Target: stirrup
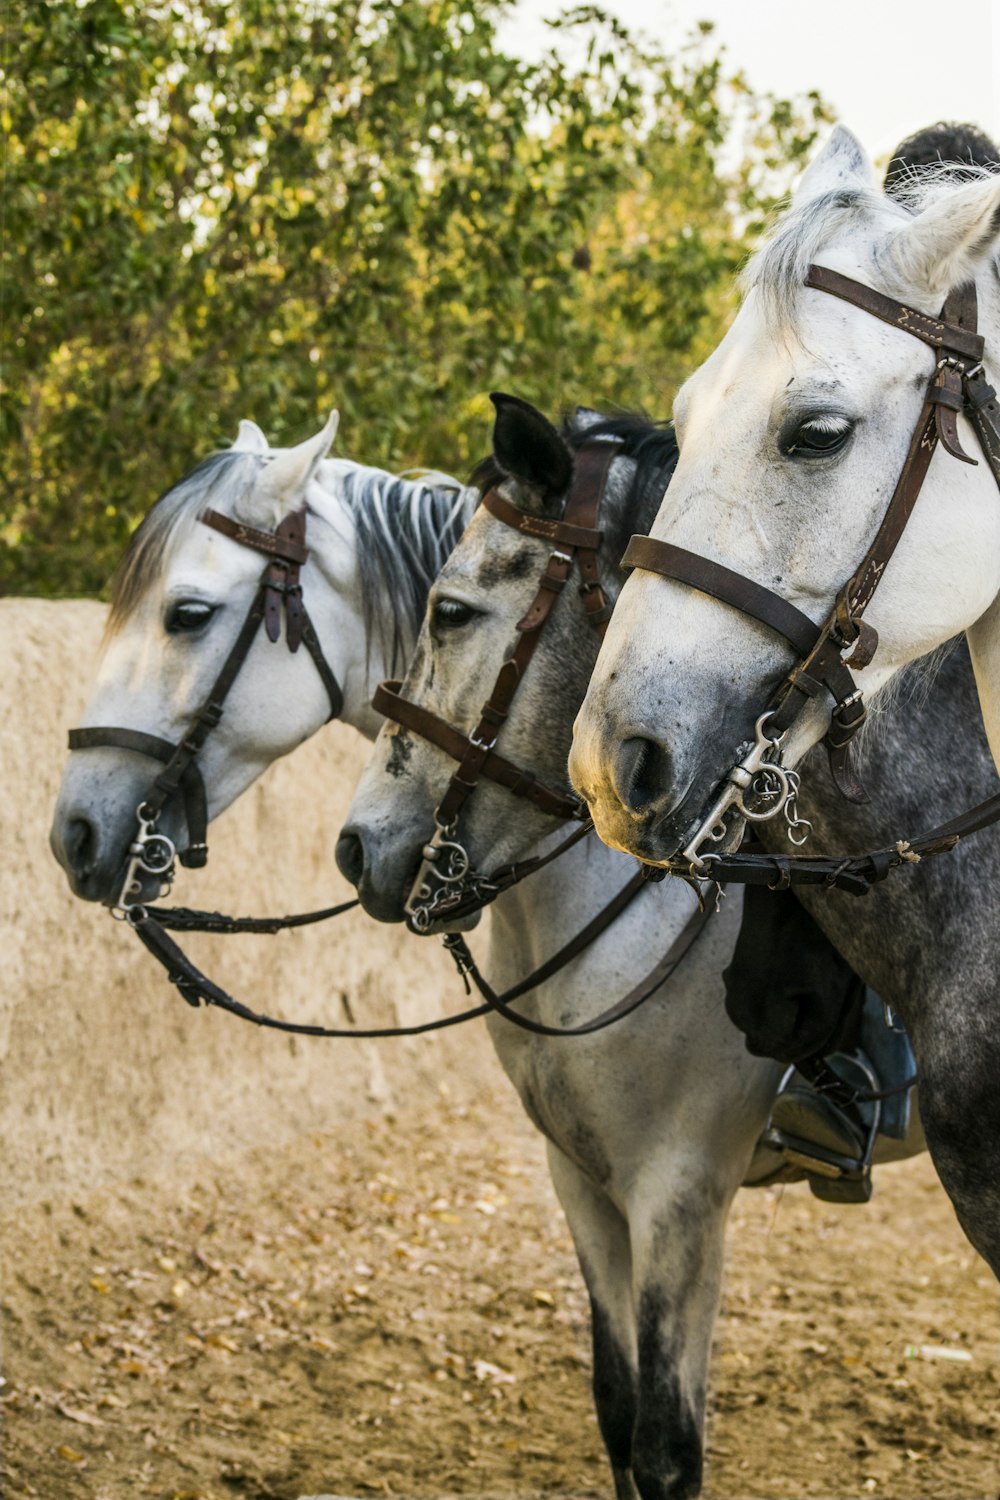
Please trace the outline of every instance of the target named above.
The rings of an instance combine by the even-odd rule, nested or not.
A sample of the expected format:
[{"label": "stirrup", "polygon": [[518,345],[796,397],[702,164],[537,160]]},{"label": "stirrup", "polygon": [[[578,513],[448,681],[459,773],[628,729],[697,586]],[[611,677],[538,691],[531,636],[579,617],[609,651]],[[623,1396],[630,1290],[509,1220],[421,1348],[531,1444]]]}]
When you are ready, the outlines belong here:
[{"label": "stirrup", "polygon": [[[851,1119],[838,1104],[806,1080],[793,1065],[783,1076],[770,1120],[762,1137],[763,1143],[780,1153],[786,1163],[804,1170],[812,1194],[823,1201],[861,1203],[869,1201],[872,1194],[871,1166],[881,1115],[880,1100],[865,1106],[865,1118]],[[836,1071],[849,1087],[877,1093],[880,1082],[864,1053],[838,1054]]]}]

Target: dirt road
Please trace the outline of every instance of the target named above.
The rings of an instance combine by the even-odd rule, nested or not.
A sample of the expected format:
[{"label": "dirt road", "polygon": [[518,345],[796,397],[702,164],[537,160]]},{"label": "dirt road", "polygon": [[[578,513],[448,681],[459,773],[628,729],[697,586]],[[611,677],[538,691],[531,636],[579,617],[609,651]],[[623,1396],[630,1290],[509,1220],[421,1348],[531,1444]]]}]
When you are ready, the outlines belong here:
[{"label": "dirt road", "polygon": [[[78,1201],[32,1208],[4,1227],[4,1493],[12,1500],[291,1500],[304,1495],[608,1495],[609,1487],[590,1400],[587,1307],[568,1236],[547,1180],[539,1141],[506,1091],[465,1111],[443,1099],[437,1109],[307,1139],[175,1182],[160,1177]],[[706,1492],[709,1497],[884,1496],[996,1497],[1000,1488],[1000,1325],[996,1284],[963,1239],[926,1159],[884,1170],[868,1209],[821,1206],[801,1187],[741,1193],[731,1223],[727,1290],[716,1339]]]}]

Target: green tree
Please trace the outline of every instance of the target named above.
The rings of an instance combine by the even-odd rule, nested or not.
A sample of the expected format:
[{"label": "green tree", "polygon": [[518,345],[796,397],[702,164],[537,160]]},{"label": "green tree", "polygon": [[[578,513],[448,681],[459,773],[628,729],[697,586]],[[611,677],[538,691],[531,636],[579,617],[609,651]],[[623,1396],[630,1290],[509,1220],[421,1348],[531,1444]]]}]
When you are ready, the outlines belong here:
[{"label": "green tree", "polygon": [[460,470],[483,448],[483,393],[494,387],[514,389],[550,410],[580,401],[640,404],[665,413],[678,378],[720,331],[729,277],[761,218],[813,138],[820,102],[761,99],[725,73],[706,35],[669,60],[590,7],[562,19],[575,44],[528,64],[502,53],[494,31],[501,4],[470,0],[8,0],[2,115],[6,157],[3,240],[0,592],[85,593],[101,591],[128,534],[155,496],[204,452],[230,439],[241,416],[253,416],[275,442],[300,438],[337,404],[346,444],[363,459],[401,468],[422,462]]}]

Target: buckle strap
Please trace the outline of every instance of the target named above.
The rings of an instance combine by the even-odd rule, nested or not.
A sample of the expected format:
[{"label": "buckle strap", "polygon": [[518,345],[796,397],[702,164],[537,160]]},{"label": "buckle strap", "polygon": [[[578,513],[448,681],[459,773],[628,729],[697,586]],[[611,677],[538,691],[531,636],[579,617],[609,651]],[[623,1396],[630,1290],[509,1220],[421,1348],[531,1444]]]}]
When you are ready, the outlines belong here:
[{"label": "buckle strap", "polygon": [[979,367],[965,376],[964,385],[968,408],[968,414],[975,430],[984,454],[998,484],[1000,486],[1000,407],[994,387],[989,383],[983,370]]},{"label": "buckle strap", "polygon": [[[300,563],[281,556],[273,556],[266,571],[264,579],[265,601],[265,628],[269,640],[275,644],[280,637],[282,610],[284,606],[286,625],[286,643],[291,653],[296,653],[302,641],[304,617],[300,579]],[[300,546],[308,554],[305,544],[306,521],[304,508],[285,515],[273,534],[284,545]]]}]

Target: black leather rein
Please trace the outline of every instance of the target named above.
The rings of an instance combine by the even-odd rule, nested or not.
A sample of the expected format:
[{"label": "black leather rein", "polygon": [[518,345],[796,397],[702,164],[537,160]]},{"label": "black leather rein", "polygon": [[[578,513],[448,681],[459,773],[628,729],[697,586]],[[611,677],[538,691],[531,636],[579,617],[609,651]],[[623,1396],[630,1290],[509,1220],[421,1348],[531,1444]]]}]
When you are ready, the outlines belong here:
[{"label": "black leather rein", "polygon": [[332,918],[358,905],[356,900],[317,912],[281,919],[232,918],[218,913],[194,912],[181,908],[138,907],[128,921],[149,952],[166,971],[169,980],[189,1005],[214,1007],[263,1028],[318,1038],[386,1039],[416,1036],[450,1028],[493,1012],[523,1030],[551,1038],[591,1035],[631,1015],[665,984],[703,932],[715,909],[710,905],[697,908],[661,961],[626,995],[588,1021],[572,1027],[552,1027],[510,1009],[512,1003],[552,977],[584,949],[623,911],[646,881],[641,871],[598,916],[529,976],[498,995],[481,974],[463,937],[457,934],[445,936],[442,943],[453,959],[469,994],[471,982],[483,998],[483,1003],[455,1014],[408,1026],[335,1028],[284,1021],[256,1011],[238,1001],[205,975],[166,932],[167,926],[189,931],[270,933]]}]

